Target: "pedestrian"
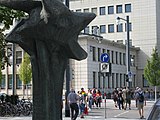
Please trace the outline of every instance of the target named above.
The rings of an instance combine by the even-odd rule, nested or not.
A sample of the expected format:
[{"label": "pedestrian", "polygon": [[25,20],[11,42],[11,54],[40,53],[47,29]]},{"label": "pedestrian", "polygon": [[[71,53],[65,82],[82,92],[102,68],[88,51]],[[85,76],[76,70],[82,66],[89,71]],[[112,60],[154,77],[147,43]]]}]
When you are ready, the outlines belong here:
[{"label": "pedestrian", "polygon": [[137,103],[138,99],[137,101],[136,96],[138,92],[139,87],[136,87],[136,88],[134,92],[135,105],[137,108]]},{"label": "pedestrian", "polygon": [[127,86],[126,91],[126,109],[127,107],[127,103],[129,107],[129,110],[131,110],[131,91]]},{"label": "pedestrian", "polygon": [[123,95],[121,88],[118,92],[118,105],[120,110],[123,109],[124,109],[123,103],[124,101],[122,95],[123,97]]},{"label": "pedestrian", "polygon": [[93,96],[92,95],[92,90],[89,89],[88,92],[88,101],[89,111],[91,111],[92,107]]},{"label": "pedestrian", "polygon": [[72,88],[67,98],[67,100],[71,110],[71,120],[76,120],[76,119],[78,116],[79,112],[79,108],[77,102],[78,99],[79,101],[79,96],[76,94],[74,89]]},{"label": "pedestrian", "polygon": [[99,108],[100,110],[101,106],[102,99],[102,95],[100,91],[100,90],[97,90],[96,95],[96,104],[97,108]]},{"label": "pedestrian", "polygon": [[142,90],[140,89],[142,88],[139,88],[137,94],[136,93],[137,105],[140,117],[140,119],[143,119],[144,117],[144,105],[146,105],[145,102],[146,104],[144,94]]},{"label": "pedestrian", "polygon": [[115,105],[115,107],[117,107],[118,95],[118,91],[116,87],[112,93],[112,97]]}]

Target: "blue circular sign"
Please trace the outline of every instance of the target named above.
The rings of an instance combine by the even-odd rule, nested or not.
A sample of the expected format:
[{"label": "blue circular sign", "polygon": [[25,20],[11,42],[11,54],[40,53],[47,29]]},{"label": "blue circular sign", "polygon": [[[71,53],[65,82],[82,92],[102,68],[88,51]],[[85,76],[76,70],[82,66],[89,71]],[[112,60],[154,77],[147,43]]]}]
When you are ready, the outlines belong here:
[{"label": "blue circular sign", "polygon": [[106,62],[106,64],[109,60],[109,55],[106,53],[104,53],[102,54],[100,60],[101,58],[101,62]]}]

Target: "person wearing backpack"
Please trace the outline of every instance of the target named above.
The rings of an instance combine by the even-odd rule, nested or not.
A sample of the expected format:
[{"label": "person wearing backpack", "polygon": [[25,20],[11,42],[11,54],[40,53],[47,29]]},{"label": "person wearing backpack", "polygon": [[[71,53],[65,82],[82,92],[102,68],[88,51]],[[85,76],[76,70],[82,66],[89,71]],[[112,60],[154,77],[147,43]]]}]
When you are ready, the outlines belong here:
[{"label": "person wearing backpack", "polygon": [[137,94],[136,93],[137,105],[140,117],[140,119],[143,119],[144,117],[144,107],[145,101],[144,92],[140,89],[142,88],[139,88]]}]

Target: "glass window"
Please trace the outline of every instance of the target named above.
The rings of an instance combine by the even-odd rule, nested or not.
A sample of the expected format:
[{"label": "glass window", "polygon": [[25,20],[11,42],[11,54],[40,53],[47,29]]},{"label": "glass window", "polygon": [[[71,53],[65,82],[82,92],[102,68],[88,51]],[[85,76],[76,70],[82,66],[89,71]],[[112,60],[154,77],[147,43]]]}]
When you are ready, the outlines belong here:
[{"label": "glass window", "polygon": [[85,9],[84,10],[85,13],[89,12],[89,8]]},{"label": "glass window", "polygon": [[112,57],[112,63],[114,63],[114,51],[111,51]]},{"label": "glass window", "polygon": [[106,25],[100,25],[100,33],[106,33]]},{"label": "glass window", "polygon": [[[107,53],[110,57],[110,50],[107,50]],[[110,62],[110,58],[109,61],[107,62]]]},{"label": "glass window", "polygon": [[125,4],[125,12],[131,12],[131,4]]},{"label": "glass window", "polygon": [[107,52],[106,51],[106,49],[102,49],[103,53]]},{"label": "glass window", "polygon": [[91,12],[97,15],[97,8],[91,8]]},{"label": "glass window", "polygon": [[112,73],[112,88],[116,88],[114,86],[114,73]]},{"label": "glass window", "polygon": [[120,74],[120,87],[124,87],[122,85],[122,74]]},{"label": "glass window", "polygon": [[8,75],[8,88],[11,89],[12,87],[12,75]]},{"label": "glass window", "polygon": [[105,7],[100,7],[100,15],[105,15]]},{"label": "glass window", "polygon": [[114,6],[108,6],[108,14],[114,14]]},{"label": "glass window", "polygon": [[123,24],[122,23],[118,25],[117,26],[117,32],[123,32]]},{"label": "glass window", "polygon": [[21,89],[22,87],[22,82],[19,78],[19,75],[16,75],[16,87],[17,89]]},{"label": "glass window", "polygon": [[[129,31],[132,31],[132,23],[129,23]],[[127,24],[125,22],[125,31],[127,30],[126,27],[127,29]]]},{"label": "glass window", "polygon": [[116,50],[116,64],[118,64],[118,52]]},{"label": "glass window", "polygon": [[117,5],[116,8],[116,13],[122,13],[122,5]]},{"label": "glass window", "polygon": [[126,65],[126,55],[127,54],[123,53],[123,65]]},{"label": "glass window", "polygon": [[93,61],[96,61],[96,48],[94,47],[93,46],[92,51]]},{"label": "glass window", "polygon": [[119,60],[121,66],[122,63],[122,53],[120,51],[119,56]]},{"label": "glass window", "polygon": [[93,72],[93,88],[97,87],[96,86],[96,72]]},{"label": "glass window", "polygon": [[85,33],[89,34],[89,26],[88,26],[84,29],[84,33]]},{"label": "glass window", "polygon": [[108,27],[108,33],[113,33],[114,31],[114,24],[109,24]]},{"label": "glass window", "polygon": [[119,83],[118,74],[117,72],[116,74],[116,87],[120,87]]},{"label": "glass window", "polygon": [[16,51],[16,64],[21,64],[22,60],[22,51]]},{"label": "glass window", "polygon": [[81,9],[77,9],[76,12],[81,12]]},{"label": "glass window", "polygon": [[98,35],[98,26],[92,26],[92,34]]},{"label": "glass window", "polygon": [[101,51],[101,50],[102,49],[98,48],[98,61],[100,61]]},{"label": "glass window", "polygon": [[1,88],[1,89],[5,89],[6,86],[5,75],[2,75]]},{"label": "glass window", "polygon": [[99,71],[98,76],[98,88],[101,88],[101,76]]}]

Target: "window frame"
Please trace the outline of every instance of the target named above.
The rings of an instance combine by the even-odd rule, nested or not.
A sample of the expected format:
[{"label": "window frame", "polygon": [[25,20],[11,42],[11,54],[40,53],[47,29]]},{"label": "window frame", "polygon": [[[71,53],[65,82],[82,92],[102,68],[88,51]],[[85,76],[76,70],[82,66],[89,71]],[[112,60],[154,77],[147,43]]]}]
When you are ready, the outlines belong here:
[{"label": "window frame", "polygon": [[116,5],[116,12],[117,14],[122,13],[123,13],[123,6],[121,5]]},{"label": "window frame", "polygon": [[108,12],[109,16],[110,14],[114,14],[114,6],[108,6]]},{"label": "window frame", "polygon": [[108,33],[114,33],[114,24],[108,24]]},{"label": "window frame", "polygon": [[104,6],[105,7],[100,7],[99,10],[99,15],[106,15],[106,7]]}]

